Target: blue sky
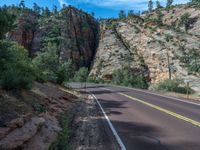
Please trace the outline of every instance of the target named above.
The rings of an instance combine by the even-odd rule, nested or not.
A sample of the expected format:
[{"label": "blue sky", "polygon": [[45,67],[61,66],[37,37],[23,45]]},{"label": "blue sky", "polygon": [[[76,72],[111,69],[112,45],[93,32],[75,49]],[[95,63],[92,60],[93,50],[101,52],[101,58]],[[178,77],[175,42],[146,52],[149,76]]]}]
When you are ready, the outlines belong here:
[{"label": "blue sky", "polygon": [[[126,11],[130,10],[134,10],[135,12],[147,10],[147,4],[149,0],[25,0],[26,6],[31,7],[33,6],[31,5],[35,2],[39,5],[44,7],[46,6],[50,8],[51,9],[53,5],[55,5],[60,9],[63,4],[70,5],[80,8],[90,13],[90,12],[94,12],[96,17],[99,18],[99,17],[104,18],[117,17],[118,15],[119,10],[126,10]],[[8,5],[15,4],[19,4],[20,2],[20,0],[0,0],[0,4],[1,6],[5,4]],[[174,0],[174,4],[177,4],[189,2],[191,0]],[[160,0],[160,3],[164,6],[166,1],[167,0]],[[157,0],[153,0],[154,2]]]}]

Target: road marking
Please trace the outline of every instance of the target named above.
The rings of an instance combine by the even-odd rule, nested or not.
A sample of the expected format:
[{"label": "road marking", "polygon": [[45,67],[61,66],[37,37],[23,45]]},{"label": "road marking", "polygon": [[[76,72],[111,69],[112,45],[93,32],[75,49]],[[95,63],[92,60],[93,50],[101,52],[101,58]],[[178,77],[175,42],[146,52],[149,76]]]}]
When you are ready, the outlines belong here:
[{"label": "road marking", "polygon": [[160,107],[156,105],[149,103],[134,97],[127,95],[123,93],[117,93],[119,94],[126,97],[130,99],[141,103],[153,108],[158,110],[167,114],[175,117],[182,120],[190,123],[199,127],[200,127],[200,122],[194,120],[181,115],[176,113]]},{"label": "road marking", "polygon": [[180,98],[170,97],[172,96],[167,96],[159,94],[146,91],[138,89],[127,87],[113,85],[111,86],[115,87],[119,87],[128,89],[141,92],[146,93],[153,95],[159,96],[171,99],[172,100],[174,100],[186,103],[195,105],[200,106],[200,103],[191,102],[179,99]]},{"label": "road marking", "polygon": [[116,139],[122,150],[126,150],[126,148],[118,134],[111,122],[107,115],[106,114],[103,108],[98,100],[94,94],[91,95],[95,98],[95,99],[100,108],[103,113],[103,114],[109,125],[109,126],[111,129]]}]

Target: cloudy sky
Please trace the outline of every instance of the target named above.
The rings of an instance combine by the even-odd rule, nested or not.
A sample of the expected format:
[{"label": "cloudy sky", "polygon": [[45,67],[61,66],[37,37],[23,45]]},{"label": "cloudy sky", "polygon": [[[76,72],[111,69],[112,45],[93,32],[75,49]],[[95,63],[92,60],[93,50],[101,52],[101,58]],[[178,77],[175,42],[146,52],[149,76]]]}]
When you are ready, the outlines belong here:
[{"label": "cloudy sky", "polygon": [[[45,6],[49,7],[51,9],[53,5],[55,5],[60,9],[63,4],[68,5],[72,5],[76,7],[80,8],[90,13],[90,12],[94,12],[96,17],[98,18],[100,17],[102,18],[117,17],[119,10],[126,10],[126,11],[130,10],[134,10],[135,12],[140,11],[146,10],[147,9],[147,5],[149,0],[25,0],[26,6],[31,7],[33,6],[31,5],[35,2],[39,5],[44,7]],[[8,4],[6,5],[15,4],[19,4],[20,2],[20,0],[0,0],[0,5],[1,5]],[[189,2],[189,0],[174,0],[174,4],[177,4]],[[166,0],[160,0],[160,3],[164,6],[166,2]],[[153,0],[154,2],[157,0]]]}]

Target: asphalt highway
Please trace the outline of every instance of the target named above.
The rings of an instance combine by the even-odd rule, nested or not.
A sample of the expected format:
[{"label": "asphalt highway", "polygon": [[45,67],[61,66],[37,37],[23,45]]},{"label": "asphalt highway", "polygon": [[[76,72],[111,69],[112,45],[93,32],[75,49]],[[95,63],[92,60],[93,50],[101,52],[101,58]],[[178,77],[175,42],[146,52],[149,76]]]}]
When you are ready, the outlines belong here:
[{"label": "asphalt highway", "polygon": [[[169,97],[164,96],[144,90],[106,85],[87,84],[86,90],[92,94],[98,101],[102,108],[112,125],[122,145],[124,146],[123,149],[132,150],[200,150],[200,103],[197,101],[191,101]],[[74,83],[70,85],[77,89],[83,90],[78,83]],[[102,111],[101,109],[98,111]]]}]

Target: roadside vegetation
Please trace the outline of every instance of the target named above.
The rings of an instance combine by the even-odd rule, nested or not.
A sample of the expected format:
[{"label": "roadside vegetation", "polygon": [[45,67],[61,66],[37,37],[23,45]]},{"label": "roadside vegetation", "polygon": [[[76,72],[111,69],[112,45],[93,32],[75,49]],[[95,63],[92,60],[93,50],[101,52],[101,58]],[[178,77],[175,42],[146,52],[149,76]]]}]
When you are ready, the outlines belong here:
[{"label": "roadside vegetation", "polygon": [[[58,16],[58,11],[55,5],[51,11],[47,8],[40,8],[35,2],[32,9],[25,7],[25,1],[22,0],[18,6],[6,6],[0,7],[0,61],[1,65],[0,72],[0,87],[7,90],[18,89],[30,89],[34,81],[37,81],[42,83],[47,82],[51,82],[59,84],[63,84],[70,81],[76,81],[85,82],[89,73],[83,61],[78,62],[78,63],[70,59],[65,61],[61,60],[60,55],[60,45],[63,39],[59,36],[61,31],[56,26],[48,33],[43,37],[42,48],[36,55],[37,56],[32,57],[28,50],[18,44],[19,43],[8,41],[6,38],[6,33],[7,33],[18,26],[17,19],[20,16],[25,13],[30,12],[34,14],[41,19],[37,22],[26,22],[21,25],[25,28],[25,30],[34,32],[36,27],[39,22],[44,23],[45,19],[53,15]],[[61,18],[62,13],[60,13]],[[66,7],[62,8],[65,9]]]},{"label": "roadside vegetation", "polygon": [[58,136],[57,141],[52,144],[49,148],[49,150],[70,150],[70,146],[69,142],[71,134],[70,127],[71,118],[69,117],[64,116],[62,120],[61,121],[62,132],[61,130]]},{"label": "roadside vegetation", "polygon": [[191,88],[190,87],[186,87],[188,86],[181,80],[175,79],[171,80],[165,80],[155,85],[154,84],[154,88],[153,86],[154,90],[169,92],[174,92],[184,94],[192,94],[193,92]]},{"label": "roadside vegetation", "polygon": [[132,73],[130,68],[128,67],[124,67],[121,69],[119,69],[114,72],[112,81],[110,81],[114,84],[119,85],[132,87],[136,88],[147,89],[148,87],[148,83],[144,77],[142,76],[137,76]]}]

